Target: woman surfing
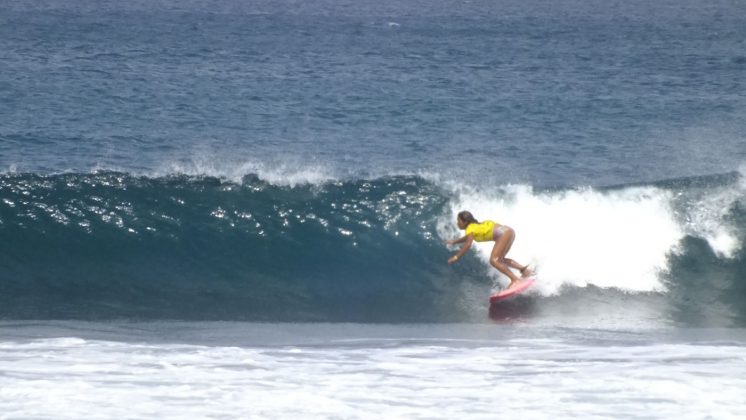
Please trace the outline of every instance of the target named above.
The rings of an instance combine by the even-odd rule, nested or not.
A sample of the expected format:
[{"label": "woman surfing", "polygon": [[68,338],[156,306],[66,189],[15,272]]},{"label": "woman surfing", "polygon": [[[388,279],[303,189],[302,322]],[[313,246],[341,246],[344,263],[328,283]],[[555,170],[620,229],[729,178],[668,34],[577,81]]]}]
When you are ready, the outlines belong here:
[{"label": "woman surfing", "polygon": [[465,243],[458,252],[448,260],[449,265],[455,263],[469,250],[474,240],[478,242],[495,241],[490,257],[490,264],[510,279],[510,288],[521,280],[512,272],[510,268],[518,269],[524,279],[532,274],[528,265],[523,266],[514,260],[506,258],[515,238],[515,231],[507,225],[501,225],[490,220],[482,222],[477,221],[469,211],[461,211],[457,217],[457,224],[460,230],[465,230],[465,235],[458,239],[444,241],[448,245]]}]

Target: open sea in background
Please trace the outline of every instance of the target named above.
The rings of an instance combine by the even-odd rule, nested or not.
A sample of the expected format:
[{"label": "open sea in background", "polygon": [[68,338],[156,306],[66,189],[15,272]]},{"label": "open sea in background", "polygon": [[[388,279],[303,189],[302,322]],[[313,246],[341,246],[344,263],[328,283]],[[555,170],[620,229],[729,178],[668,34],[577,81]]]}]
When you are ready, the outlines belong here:
[{"label": "open sea in background", "polygon": [[[729,0],[591,1],[146,0],[0,1],[0,419],[53,418],[553,418],[744,418],[746,413],[746,2]],[[515,228],[517,236],[510,257],[537,267],[539,281],[528,293],[490,308],[489,291],[508,282],[488,265],[489,242],[450,267],[444,240],[459,236],[454,215],[464,209]]]}]

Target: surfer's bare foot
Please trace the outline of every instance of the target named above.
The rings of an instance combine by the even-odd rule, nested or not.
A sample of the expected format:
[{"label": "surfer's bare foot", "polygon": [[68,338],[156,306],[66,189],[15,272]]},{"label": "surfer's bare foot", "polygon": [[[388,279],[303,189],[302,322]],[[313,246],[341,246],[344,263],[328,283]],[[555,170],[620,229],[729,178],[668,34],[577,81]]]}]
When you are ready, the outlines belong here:
[{"label": "surfer's bare foot", "polygon": [[511,281],[508,287],[508,288],[512,288],[515,285],[519,283],[519,280],[515,280]]},{"label": "surfer's bare foot", "polygon": [[534,274],[533,270],[530,269],[529,265],[526,265],[526,266],[521,269],[520,268],[520,273],[523,278],[526,278],[531,276]]}]

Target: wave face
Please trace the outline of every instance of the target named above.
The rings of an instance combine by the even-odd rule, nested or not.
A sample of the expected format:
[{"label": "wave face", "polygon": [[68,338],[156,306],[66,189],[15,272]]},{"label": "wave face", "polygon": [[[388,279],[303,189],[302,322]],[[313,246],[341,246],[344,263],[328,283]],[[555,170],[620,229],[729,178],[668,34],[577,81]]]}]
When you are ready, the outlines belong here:
[{"label": "wave face", "polygon": [[492,281],[501,281],[487,263],[489,244],[479,244],[475,255],[452,267],[444,263],[451,252],[441,242],[459,234],[454,225],[456,211],[467,208],[477,216],[507,223],[516,229],[517,239],[510,256],[537,265],[541,282],[532,299],[561,311],[584,302],[605,302],[598,310],[613,311],[634,295],[651,304],[651,310],[677,322],[725,325],[746,324],[746,255],[742,244],[746,233],[746,183],[739,173],[597,189],[535,189],[528,186],[504,186],[484,189],[457,186],[418,176],[399,176],[303,184],[271,183],[252,174],[237,182],[212,177],[178,175],[151,177],[106,171],[87,174],[0,174],[0,316],[6,319],[201,319],[287,321],[434,322],[484,319],[486,295]]}]

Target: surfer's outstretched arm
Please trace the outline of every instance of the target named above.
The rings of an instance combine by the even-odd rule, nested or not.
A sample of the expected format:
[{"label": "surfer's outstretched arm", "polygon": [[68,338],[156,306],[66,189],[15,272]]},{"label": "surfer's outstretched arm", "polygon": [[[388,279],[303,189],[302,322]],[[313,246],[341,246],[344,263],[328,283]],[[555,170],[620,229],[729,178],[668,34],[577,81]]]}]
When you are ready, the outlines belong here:
[{"label": "surfer's outstretched arm", "polygon": [[466,236],[455,241],[450,242],[454,244],[463,242],[464,244],[458,252],[448,260],[448,264],[452,264],[459,260],[471,247],[474,239],[472,234]]}]

